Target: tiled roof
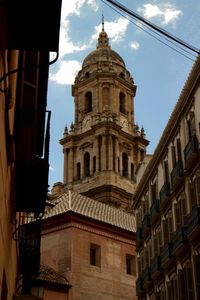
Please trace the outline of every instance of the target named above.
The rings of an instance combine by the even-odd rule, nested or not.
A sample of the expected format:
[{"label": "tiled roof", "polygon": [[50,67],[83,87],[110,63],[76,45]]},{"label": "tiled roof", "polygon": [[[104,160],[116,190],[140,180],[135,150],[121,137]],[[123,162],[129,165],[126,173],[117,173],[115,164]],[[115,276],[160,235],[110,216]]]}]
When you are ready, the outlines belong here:
[{"label": "tiled roof", "polygon": [[69,283],[66,278],[59,273],[57,272],[53,269],[46,265],[40,265],[39,275],[35,278],[34,279],[36,280],[45,281],[45,282],[58,284],[65,285],[69,285]]},{"label": "tiled roof", "polygon": [[133,214],[124,211],[98,201],[87,197],[77,193],[70,191],[68,191],[57,200],[57,204],[53,208],[48,210],[44,215],[43,219],[45,219],[71,211],[96,220],[130,231],[134,232],[136,231],[135,218]]}]

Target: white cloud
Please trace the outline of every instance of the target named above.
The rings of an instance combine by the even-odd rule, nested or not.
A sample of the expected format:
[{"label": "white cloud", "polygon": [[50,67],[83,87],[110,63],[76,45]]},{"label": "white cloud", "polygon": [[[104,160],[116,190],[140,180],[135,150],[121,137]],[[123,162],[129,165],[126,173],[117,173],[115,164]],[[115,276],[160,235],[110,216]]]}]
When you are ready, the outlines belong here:
[{"label": "white cloud", "polygon": [[59,84],[69,84],[69,85],[74,83],[74,80],[77,73],[81,68],[81,64],[80,62],[75,60],[70,60],[72,61],[60,61],[59,70],[55,73],[50,73],[49,78],[49,79],[58,83]]},{"label": "white cloud", "polygon": [[51,172],[55,172],[55,169],[51,166],[50,165],[49,169]]},{"label": "white cloud", "polygon": [[84,44],[82,45],[75,45],[70,38],[69,33],[69,20],[65,20],[62,24],[60,30],[60,35],[59,52],[59,56],[60,58],[64,56],[66,54],[68,54],[84,50],[89,46]]},{"label": "white cloud", "polygon": [[[104,25],[105,30],[108,35],[109,39],[113,41],[111,42],[117,42],[123,39],[124,36],[126,32],[129,22],[127,19],[121,17],[115,21],[111,22],[105,22]],[[92,41],[95,40],[97,40],[98,36],[102,29],[102,25],[101,24],[95,27],[95,33],[92,37]]]},{"label": "white cloud", "polygon": [[59,57],[63,57],[66,54],[77,52],[84,50],[89,47],[89,45],[81,44],[77,45],[73,43],[70,36],[69,23],[69,19],[68,19],[70,15],[80,15],[81,7],[85,4],[89,5],[94,11],[98,11],[98,6],[96,0],[74,0],[72,1],[64,0],[62,1],[61,20],[60,28],[59,49]]},{"label": "white cloud", "polygon": [[164,4],[160,4],[156,5],[157,4],[146,3],[148,4],[144,4],[140,9],[139,7],[138,12],[142,14],[145,18],[150,19],[157,19],[163,25],[168,25],[169,23],[174,24],[180,17],[183,14],[181,10],[175,9],[177,8],[173,5],[169,3]]},{"label": "white cloud", "polygon": [[134,41],[130,43],[130,47],[135,50],[138,50],[140,46],[140,44],[136,41]]},{"label": "white cloud", "polygon": [[69,15],[75,14],[76,15],[80,15],[80,12],[81,8],[84,4],[88,4],[94,11],[97,11],[98,9],[98,5],[96,0],[74,0],[70,1],[66,0],[62,0],[61,20],[61,24]]}]

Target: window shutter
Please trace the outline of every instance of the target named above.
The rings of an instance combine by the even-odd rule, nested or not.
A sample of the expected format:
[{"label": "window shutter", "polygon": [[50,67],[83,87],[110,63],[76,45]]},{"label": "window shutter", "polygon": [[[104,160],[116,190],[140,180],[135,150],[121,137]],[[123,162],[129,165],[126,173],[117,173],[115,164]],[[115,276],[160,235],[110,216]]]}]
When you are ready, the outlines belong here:
[{"label": "window shutter", "polygon": [[164,245],[168,242],[168,227],[167,220],[164,220],[163,223],[163,235],[164,239],[163,237]]},{"label": "window shutter", "polygon": [[183,271],[179,271],[178,276],[178,282],[179,298],[177,299],[182,300],[187,300],[187,292],[186,287],[185,276]]},{"label": "window shutter", "polygon": [[174,207],[175,214],[176,228],[176,229],[180,227],[181,225],[181,215],[180,206],[179,205],[181,204],[177,203],[176,203]]},{"label": "window shutter", "polygon": [[179,288],[178,284],[178,280],[179,279],[175,278],[173,280],[173,299],[176,300],[176,299],[179,300],[179,296],[178,298],[179,295],[179,291],[178,288]]},{"label": "window shutter", "polygon": [[190,263],[188,263],[186,267],[186,276],[187,288],[187,292],[188,298],[189,300],[193,300],[194,299],[193,288],[193,278],[192,271]]},{"label": "window shutter", "polygon": [[171,282],[167,282],[167,300],[172,300],[173,299],[173,295],[172,284]]},{"label": "window shutter", "polygon": [[187,211],[186,196],[184,191],[181,195],[181,200],[180,198],[181,203],[181,207],[182,215],[183,223],[185,219],[185,218],[187,215]]},{"label": "window shutter", "polygon": [[197,299],[200,299],[200,256],[194,256],[194,267],[195,271],[196,287],[197,295]]},{"label": "window shutter", "polygon": [[200,171],[198,171],[196,177],[197,175],[196,180],[196,185],[197,199],[197,203],[199,207],[200,205]]},{"label": "window shutter", "polygon": [[192,208],[196,206],[196,202],[195,197],[196,197],[195,192],[194,182],[193,181],[188,184],[189,193],[189,197],[191,210],[192,210]]},{"label": "window shutter", "polygon": [[168,217],[168,221],[169,233],[169,241],[173,240],[172,239],[173,233],[173,222],[171,210]]},{"label": "window shutter", "polygon": [[155,233],[154,238],[154,256],[157,256],[158,254],[157,240],[157,233]]}]

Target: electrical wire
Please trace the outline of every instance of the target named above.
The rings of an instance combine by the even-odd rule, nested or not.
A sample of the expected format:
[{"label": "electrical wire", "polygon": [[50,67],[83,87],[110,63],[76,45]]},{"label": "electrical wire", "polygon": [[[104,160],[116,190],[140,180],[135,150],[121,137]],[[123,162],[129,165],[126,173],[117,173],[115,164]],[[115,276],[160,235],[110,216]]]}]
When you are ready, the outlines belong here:
[{"label": "electrical wire", "polygon": [[[0,79],[0,83],[4,80],[9,76],[17,72],[22,72],[27,70],[36,69],[41,67],[41,64],[37,64],[39,65],[28,65],[24,67],[20,68],[14,69],[3,75]],[[55,59],[54,59],[48,63],[48,66],[53,64],[54,63],[58,60],[59,54],[60,53],[56,52],[56,56]],[[3,90],[4,89],[0,88],[0,92],[5,93],[7,92],[7,89]]]},{"label": "electrical wire", "polygon": [[103,0],[102,1],[102,2],[113,10],[115,11],[125,18],[129,20],[129,22],[130,22],[157,40],[171,49],[175,51],[181,55],[194,62],[196,60],[194,59],[193,59],[184,54],[180,51],[171,46],[157,37],[153,34],[149,32],[142,27],[143,26],[147,28],[147,29],[156,34],[162,38],[163,38],[175,46],[179,48],[183,51],[187,53],[195,58],[197,57],[192,53],[191,54],[188,50],[184,49],[179,45],[177,45],[172,41],[165,37],[164,37],[160,34],[154,31],[150,28],[149,28],[144,24],[137,20],[138,23],[142,25],[142,26],[140,26],[135,22],[133,21],[129,18],[120,12],[119,11],[108,4]]},{"label": "electrical wire", "polygon": [[[168,39],[172,40],[182,46],[197,54],[200,54],[200,50],[192,46],[180,39],[174,36],[168,32],[148,21],[144,18],[140,16],[134,12],[130,10],[118,2],[117,1],[109,0],[102,1],[104,0],[101,1],[103,2],[107,5],[108,4],[104,2],[106,1],[110,3],[114,6],[118,8],[120,10],[124,12],[133,18],[137,19],[138,20],[144,24],[148,26],[155,31],[157,31],[154,33],[158,34],[158,32],[163,36]],[[185,50],[181,48],[183,51]]]}]

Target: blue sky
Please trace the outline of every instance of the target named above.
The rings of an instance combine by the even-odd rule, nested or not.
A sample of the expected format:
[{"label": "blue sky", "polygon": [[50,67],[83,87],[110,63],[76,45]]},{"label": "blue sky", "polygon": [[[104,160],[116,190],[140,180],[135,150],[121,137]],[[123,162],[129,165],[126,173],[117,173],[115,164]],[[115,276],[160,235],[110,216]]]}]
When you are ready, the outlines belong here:
[{"label": "blue sky", "polygon": [[[63,158],[62,147],[59,143],[66,125],[69,127],[74,118],[73,98],[71,94],[71,89],[76,73],[80,69],[84,58],[95,49],[98,35],[101,30],[101,24],[102,12],[104,15],[105,29],[110,39],[111,48],[121,55],[137,86],[137,91],[134,104],[135,110],[135,121],[145,129],[146,137],[150,142],[146,153],[153,153],[186,80],[192,66],[193,62],[169,48],[139,28],[100,0],[62,0],[62,7],[59,52],[59,59],[50,68],[48,90],[48,107],[52,112],[51,124],[49,190],[55,182],[63,181]],[[119,0],[119,2],[150,21],[197,48],[200,48],[200,1],[194,0],[155,0],[151,1],[133,0]]]}]

